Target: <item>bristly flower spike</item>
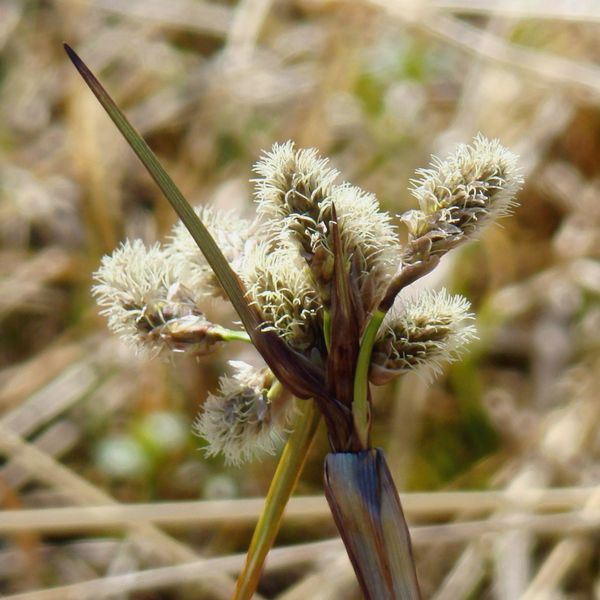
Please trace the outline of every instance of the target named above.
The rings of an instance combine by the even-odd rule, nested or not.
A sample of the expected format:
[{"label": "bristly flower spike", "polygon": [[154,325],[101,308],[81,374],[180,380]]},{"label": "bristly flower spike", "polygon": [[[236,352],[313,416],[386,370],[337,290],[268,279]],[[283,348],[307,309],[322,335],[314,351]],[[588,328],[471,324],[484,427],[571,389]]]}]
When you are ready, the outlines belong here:
[{"label": "bristly flower spike", "polygon": [[165,256],[158,243],[147,248],[141,240],[126,241],[112,255],[103,257],[100,268],[92,275],[97,282],[92,291],[98,303],[102,308],[101,313],[108,318],[108,325],[111,330],[118,334],[126,341],[140,348],[149,347],[156,351],[162,350],[163,344],[160,335],[153,335],[155,331],[167,322],[164,313],[170,288],[176,281]]},{"label": "bristly flower spike", "polygon": [[305,263],[289,245],[271,249],[269,241],[257,243],[254,248],[248,249],[244,258],[244,278],[251,297],[261,309],[267,320],[263,327],[274,331],[296,350],[310,356],[313,351],[323,352],[322,327],[322,308],[318,294],[314,288]]},{"label": "bristly flower spike", "polygon": [[409,371],[416,371],[427,378],[439,373],[442,363],[456,361],[469,342],[476,338],[476,331],[472,322],[475,316],[469,312],[470,304],[464,297],[458,295],[450,296],[446,290],[422,292],[417,298],[405,302],[400,311],[386,322],[375,343],[373,350],[370,377],[371,382],[377,385],[381,385],[390,381]]},{"label": "bristly flower spike", "polygon": [[126,241],[109,256],[104,256],[100,267],[93,275],[96,283],[91,290],[101,308],[101,314],[107,317],[109,328],[139,350],[157,354],[163,351],[184,352],[198,356],[211,353],[224,341],[231,339],[242,339],[238,332],[232,332],[210,322],[198,306],[196,296],[178,280],[173,269],[173,265],[159,245],[155,244],[147,248],[141,240]]},{"label": "bristly flower spike", "polygon": [[208,456],[223,455],[227,464],[237,465],[265,454],[273,455],[281,445],[293,408],[293,402],[274,379],[272,373],[267,369],[256,369],[240,361],[230,361],[236,372],[233,376],[225,376],[220,379],[219,394],[210,394],[195,425],[196,432],[207,441],[206,453]]},{"label": "bristly flower spike", "polygon": [[417,172],[417,177],[413,182],[412,192],[419,202],[419,209],[408,211],[401,216],[409,231],[409,244],[404,253],[404,262],[409,264],[428,259],[433,256],[440,256],[463,242],[477,237],[486,226],[498,218],[507,215],[515,204],[514,197],[523,184],[523,178],[517,166],[517,156],[502,146],[497,139],[490,140],[478,134],[471,145],[460,144],[456,151],[445,160],[434,158],[430,167]]}]

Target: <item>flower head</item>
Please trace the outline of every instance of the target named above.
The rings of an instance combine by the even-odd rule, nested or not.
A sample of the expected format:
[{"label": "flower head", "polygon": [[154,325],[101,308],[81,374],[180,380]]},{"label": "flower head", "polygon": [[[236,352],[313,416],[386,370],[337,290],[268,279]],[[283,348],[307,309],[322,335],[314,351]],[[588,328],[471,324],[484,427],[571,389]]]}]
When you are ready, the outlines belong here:
[{"label": "flower head", "polygon": [[100,268],[93,275],[97,282],[92,291],[102,309],[100,313],[107,317],[109,328],[139,349],[149,349],[155,353],[167,348],[174,351],[187,351],[197,354],[208,354],[223,338],[200,310],[192,293],[177,281],[170,262],[158,244],[147,248],[140,239],[132,242],[127,240],[109,256],[104,256]]},{"label": "flower head", "polygon": [[258,212],[267,222],[276,223],[291,215],[304,216],[310,229],[315,227],[318,221],[321,203],[329,196],[339,173],[328,166],[328,159],[319,157],[316,149],[307,149],[295,150],[293,142],[289,141],[283,144],[275,144],[270,152],[266,152],[253,168],[259,176],[255,181],[255,194],[258,205]]},{"label": "flower head", "polygon": [[[522,182],[515,156],[497,142],[477,136],[471,146],[461,145],[446,161],[435,160],[429,169],[421,170],[412,190],[420,206],[402,216],[409,229],[409,243],[401,247],[389,214],[381,210],[376,196],[349,184],[337,182],[338,173],[313,149],[296,149],[292,142],[274,146],[255,166],[259,220],[252,224],[208,207],[195,209],[236,274],[224,269],[234,303],[248,332],[227,330],[207,321],[197,302],[205,296],[226,296],[196,243],[181,223],[177,224],[166,247],[145,247],[140,241],[126,242],[101,264],[93,291],[112,329],[140,346],[205,354],[223,340],[252,340],[270,368],[257,369],[235,362],[236,374],[221,378],[219,393],[209,395],[195,430],[207,440],[207,454],[223,453],[228,463],[239,463],[263,452],[274,453],[292,410],[283,386],[302,398],[314,397],[324,416],[333,450],[344,452],[369,447],[369,380],[378,386],[414,369],[429,376],[439,371],[444,361],[453,361],[475,335],[468,302],[460,296],[450,296],[446,291],[421,293],[415,300],[405,301],[395,314],[385,316],[400,291],[434,268],[443,254],[478,234],[492,220],[507,213]],[[217,252],[211,247],[211,265]]]},{"label": "flower head", "polygon": [[401,218],[408,227],[410,243],[405,253],[405,262],[414,262],[429,256],[441,255],[459,244],[476,236],[489,224],[499,217],[506,215],[515,204],[514,197],[524,181],[517,165],[517,156],[502,146],[498,140],[489,140],[479,134],[470,146],[462,144],[444,161],[434,158],[430,168],[417,171],[418,176],[413,182],[412,192],[419,202],[419,209],[406,212]]},{"label": "flower head", "polygon": [[226,375],[220,379],[219,395],[210,394],[195,425],[196,432],[207,441],[206,454],[212,456],[223,453],[226,463],[236,465],[259,456],[263,453],[274,454],[283,438],[293,405],[287,397],[278,397],[269,393],[273,380],[272,374],[266,369],[256,369],[242,362],[234,361],[230,364],[238,371],[231,377]]},{"label": "flower head", "polygon": [[[181,221],[178,221],[174,227],[164,251],[176,279],[182,282],[198,296],[213,296],[227,298],[213,272],[196,243]],[[243,256],[244,248],[250,234],[251,228],[250,222],[241,218],[233,211],[221,211],[209,206],[195,207],[195,211],[217,242],[222,252],[235,270],[239,270]]]},{"label": "flower head", "polygon": [[290,246],[284,246],[271,250],[268,243],[258,243],[254,249],[247,254],[244,269],[244,274],[251,298],[258,304],[267,320],[265,326],[274,330],[293,347],[297,350],[306,353],[322,345],[322,309],[318,294],[313,286],[305,263]]},{"label": "flower head", "polygon": [[372,382],[378,385],[385,383],[408,371],[415,370],[428,376],[439,372],[442,363],[456,360],[467,343],[476,338],[475,327],[469,323],[474,317],[468,311],[471,305],[463,296],[451,296],[444,290],[423,292],[417,299],[406,302],[399,315],[390,318],[377,338],[373,351],[370,378]]}]

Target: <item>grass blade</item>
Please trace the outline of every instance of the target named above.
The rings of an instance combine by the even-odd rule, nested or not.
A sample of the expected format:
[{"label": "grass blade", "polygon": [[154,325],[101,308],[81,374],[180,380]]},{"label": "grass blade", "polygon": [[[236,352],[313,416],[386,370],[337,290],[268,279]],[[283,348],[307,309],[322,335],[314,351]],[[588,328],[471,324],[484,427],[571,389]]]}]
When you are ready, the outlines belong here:
[{"label": "grass blade", "polygon": [[263,322],[262,314],[256,305],[247,300],[245,287],[224,256],[217,244],[186,199],[166,172],[149,146],[125,116],[95,76],[71,47],[64,43],[65,51],[84,80],[157,184],[180,218],[194,239],[233,305],[252,341],[278,379],[295,395],[301,398],[319,397],[323,399],[324,377],[320,369],[292,349],[272,331],[265,331],[260,328]]}]

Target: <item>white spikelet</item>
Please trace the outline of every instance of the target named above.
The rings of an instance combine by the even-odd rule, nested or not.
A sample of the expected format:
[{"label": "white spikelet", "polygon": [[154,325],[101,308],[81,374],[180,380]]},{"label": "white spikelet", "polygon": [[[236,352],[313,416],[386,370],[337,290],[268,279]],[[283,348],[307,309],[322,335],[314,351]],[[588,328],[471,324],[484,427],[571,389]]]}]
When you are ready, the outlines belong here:
[{"label": "white spikelet", "polygon": [[110,255],[103,257],[100,268],[92,275],[97,283],[92,287],[92,292],[101,308],[101,314],[108,317],[108,327],[128,342],[141,347],[155,344],[148,338],[148,333],[160,323],[153,321],[154,307],[160,307],[167,299],[169,289],[175,281],[174,275],[163,252],[158,244],[146,248],[142,240],[126,241]]},{"label": "white spikelet", "polygon": [[[165,248],[165,252],[175,276],[198,296],[207,296],[226,297],[214,273],[206,261],[197,244],[180,220],[173,228],[169,241]],[[241,218],[233,211],[220,211],[210,206],[198,206],[194,210],[215,240],[234,270],[239,272],[245,245],[252,231],[251,222]]]},{"label": "white spikelet", "polygon": [[476,337],[476,330],[471,322],[475,317],[469,312],[470,304],[464,297],[457,295],[452,296],[444,289],[440,291],[425,291],[416,298],[406,302],[399,314],[393,316],[387,321],[379,335],[374,348],[372,357],[371,380],[378,385],[385,383],[410,370],[415,370],[428,378],[438,373],[443,363],[456,361],[466,345]]},{"label": "white spikelet", "polygon": [[268,399],[269,384],[273,380],[270,371],[263,369],[257,369],[238,361],[231,361],[237,372],[232,376],[225,376],[220,379],[219,393],[209,395],[195,424],[196,433],[207,441],[205,452],[208,456],[223,455],[227,464],[238,465],[258,457],[262,454],[275,454],[285,436],[287,424],[294,405],[291,401],[276,405]]},{"label": "white spikelet", "polygon": [[304,149],[296,150],[293,142],[289,141],[282,144],[275,144],[269,152],[265,152],[261,159],[255,165],[254,170],[259,177],[255,181],[255,195],[258,206],[258,213],[267,221],[278,221],[292,213],[301,213],[314,218],[318,213],[320,202],[328,196],[335,180],[338,176],[338,172],[328,166],[328,159],[320,157],[315,149]]},{"label": "white spikelet", "polygon": [[[375,195],[367,192],[358,187],[345,183],[334,188],[327,203],[335,206],[340,226],[340,234],[345,254],[349,256],[358,256],[364,277],[370,273],[376,273],[380,280],[395,271],[401,250],[396,229],[392,223],[389,213],[382,211]],[[378,281],[376,285],[381,285],[383,281]]]},{"label": "white spikelet", "polygon": [[430,246],[428,253],[441,255],[462,242],[476,237],[491,223],[498,218],[507,215],[515,205],[514,197],[523,184],[522,174],[517,166],[517,156],[501,145],[498,139],[489,140],[479,133],[471,145],[462,144],[445,160],[434,158],[429,168],[417,171],[417,177],[413,182],[412,192],[419,202],[419,209],[408,211],[401,218],[408,227],[411,241],[427,239]]},{"label": "white spikelet", "polygon": [[312,284],[307,266],[292,246],[285,245],[272,249],[267,242],[257,245],[247,253],[244,268],[244,276],[250,296],[261,309],[267,320],[267,326],[275,331],[297,350],[308,351],[319,343],[322,337],[320,330],[320,301],[317,293]]}]

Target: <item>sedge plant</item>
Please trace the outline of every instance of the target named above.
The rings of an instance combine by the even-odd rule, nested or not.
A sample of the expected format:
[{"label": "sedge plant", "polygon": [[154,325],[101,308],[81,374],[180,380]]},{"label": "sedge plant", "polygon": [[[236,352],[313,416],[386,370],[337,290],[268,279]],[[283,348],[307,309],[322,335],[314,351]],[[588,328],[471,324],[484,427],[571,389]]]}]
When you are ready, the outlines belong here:
[{"label": "sedge plant", "polygon": [[[146,247],[140,240],[126,241],[100,264],[93,291],[111,329],[135,345],[158,353],[175,351],[204,356],[232,339],[251,342],[266,362],[264,369],[233,361],[230,374],[222,376],[218,391],[209,396],[196,423],[196,432],[205,439],[208,455],[223,455],[227,463],[240,464],[264,453],[275,454],[290,430],[234,594],[238,600],[253,597],[266,556],[276,537],[285,505],[300,474],[320,419],[325,423],[331,450],[324,460],[324,491],[365,598],[415,600],[420,594],[408,530],[394,483],[382,451],[371,446],[371,386],[383,385],[411,370],[434,375],[444,362],[455,360],[475,334],[467,299],[441,291],[426,291],[410,299],[397,298],[404,289],[434,269],[446,253],[479,235],[488,224],[509,212],[522,182],[515,155],[495,141],[477,135],[471,145],[461,145],[445,160],[434,159],[429,168],[419,171],[411,187],[419,207],[400,216],[408,231],[408,241],[401,245],[393,217],[381,209],[375,196],[339,179],[339,174],[313,149],[297,149],[292,142],[274,145],[256,164],[254,181],[257,218],[251,223],[209,207],[192,209],[146,144],[74,51],[65,47],[72,61],[181,218],[165,244]],[[205,296],[230,299],[244,328],[234,331],[211,322],[198,306]]]}]

